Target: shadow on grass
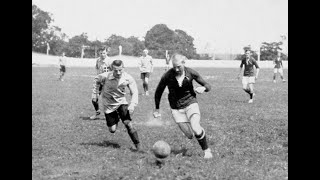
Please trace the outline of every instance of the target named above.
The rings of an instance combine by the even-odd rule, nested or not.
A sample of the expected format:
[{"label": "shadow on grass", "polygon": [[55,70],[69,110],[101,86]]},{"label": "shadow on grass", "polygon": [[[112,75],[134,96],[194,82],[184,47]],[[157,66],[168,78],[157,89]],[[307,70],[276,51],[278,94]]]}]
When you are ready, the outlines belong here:
[{"label": "shadow on grass", "polygon": [[171,154],[177,155],[180,154],[183,156],[192,156],[192,155],[189,151],[188,153],[188,149],[184,147],[180,148],[175,148],[171,149]]},{"label": "shadow on grass", "polygon": [[103,117],[97,117],[97,118],[92,120],[92,118],[91,120],[89,116],[80,116],[80,119],[90,121],[101,120],[105,120],[105,118]]},{"label": "shadow on grass", "polygon": [[120,145],[119,144],[114,142],[108,141],[104,140],[106,141],[100,142],[93,142],[85,143],[81,143],[81,145],[89,145],[93,146],[91,145],[95,146],[106,147],[116,148],[120,148]]}]

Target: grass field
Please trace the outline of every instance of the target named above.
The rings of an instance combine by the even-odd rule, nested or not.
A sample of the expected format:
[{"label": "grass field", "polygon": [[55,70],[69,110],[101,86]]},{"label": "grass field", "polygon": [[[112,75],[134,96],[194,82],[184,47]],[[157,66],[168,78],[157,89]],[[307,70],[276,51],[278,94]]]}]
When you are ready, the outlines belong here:
[{"label": "grass field", "polygon": [[[133,116],[133,121],[138,131],[145,153],[136,152],[131,150],[133,145],[124,127],[120,122],[117,133],[112,134],[108,131],[104,117],[96,120],[87,120],[94,112],[91,102],[91,92],[94,72],[94,68],[68,68],[64,82],[57,81],[58,77],[58,69],[51,67],[32,67],[32,179],[128,179],[177,179],[181,180],[206,179],[238,179],[245,180],[288,179],[288,83],[272,83],[273,69],[260,69],[260,76],[255,85],[256,96],[253,104],[248,104],[248,96],[242,89],[241,81],[235,79],[239,69],[227,68],[196,68],[212,86],[212,91],[197,96],[202,115],[201,124],[206,129],[208,144],[214,152],[214,158],[209,160],[202,159],[203,154],[196,140],[189,141],[184,137],[171,117],[167,100],[167,92],[163,94],[161,104],[163,126],[151,126],[153,121],[152,112],[154,107],[153,94],[157,84],[163,72],[163,68],[156,68],[150,79],[151,96],[145,96],[139,95],[139,103]],[[164,140],[172,146],[172,154],[162,163],[158,163],[150,151],[151,146],[158,140]],[[139,75],[138,68],[126,68],[128,72],[136,79],[140,92],[142,92],[142,84]],[[284,69],[285,78],[288,79],[288,69]],[[181,147],[186,147],[186,151]]]}]

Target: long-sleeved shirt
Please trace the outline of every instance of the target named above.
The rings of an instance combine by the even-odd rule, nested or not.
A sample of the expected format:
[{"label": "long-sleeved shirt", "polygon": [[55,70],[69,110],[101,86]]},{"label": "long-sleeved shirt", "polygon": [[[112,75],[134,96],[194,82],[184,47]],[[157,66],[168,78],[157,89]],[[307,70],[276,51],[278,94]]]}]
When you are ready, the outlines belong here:
[{"label": "long-sleeved shirt", "polygon": [[110,64],[109,60],[110,61],[108,57],[107,57],[104,59],[102,59],[99,57],[96,62],[96,64],[95,68],[97,72],[97,75],[105,72],[110,71]]},{"label": "long-sleeved shirt", "polygon": [[125,72],[123,72],[121,77],[119,79],[114,77],[113,75],[113,71],[109,71],[111,72],[107,72],[97,75],[94,79],[92,97],[96,97],[99,92],[99,89],[101,85],[102,87],[101,94],[103,106],[104,108],[104,112],[108,114],[116,110],[120,105],[124,104],[128,104],[128,103],[125,96],[126,92],[125,91],[125,86],[126,88],[127,86],[130,91],[131,95],[131,101],[130,103],[135,106],[138,104],[138,89],[135,81],[132,76]]},{"label": "long-sleeved shirt", "polygon": [[182,109],[188,106],[193,103],[197,103],[196,94],[194,90],[193,84],[192,81],[194,80],[198,83],[206,88],[206,92],[210,91],[211,87],[211,85],[206,82],[200,75],[199,73],[192,69],[187,67],[185,67],[185,75],[181,83],[180,84],[176,78],[176,73],[174,69],[172,68],[165,73],[162,77],[159,83],[155,92],[155,103],[156,109],[159,109],[161,97],[163,92],[167,85],[169,91],[168,98],[171,109]]},{"label": "long-sleeved shirt", "polygon": [[151,72],[153,68],[153,66],[152,57],[149,55],[144,56],[146,57],[141,57],[139,64],[140,72],[142,73]]},{"label": "long-sleeved shirt", "polygon": [[252,57],[248,58],[250,59],[245,58],[241,61],[240,68],[242,68],[244,64],[244,67],[245,65],[244,72],[243,76],[254,76],[254,69],[253,65],[254,66],[257,68],[259,68],[259,67],[256,60]]}]

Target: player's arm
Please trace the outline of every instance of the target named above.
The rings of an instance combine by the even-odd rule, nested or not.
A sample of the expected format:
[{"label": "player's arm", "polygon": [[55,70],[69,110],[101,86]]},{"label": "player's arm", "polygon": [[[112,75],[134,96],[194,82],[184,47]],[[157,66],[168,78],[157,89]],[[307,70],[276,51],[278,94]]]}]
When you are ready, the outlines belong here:
[{"label": "player's arm", "polygon": [[97,75],[99,74],[99,69],[98,62],[99,60],[97,58],[95,67]]},{"label": "player's arm", "polygon": [[243,66],[244,64],[242,59],[240,66],[239,73],[237,77],[239,80],[242,72]]},{"label": "player's arm", "polygon": [[96,102],[97,98],[98,100],[99,93],[99,89],[101,85],[102,79],[103,77],[100,75],[98,75],[94,78],[93,83],[92,96],[92,100]]},{"label": "player's arm", "polygon": [[131,114],[134,110],[134,107],[138,105],[138,90],[137,85],[134,79],[132,78],[134,77],[130,77],[129,80],[128,88],[129,88],[131,96],[131,101],[129,106],[128,109],[130,112]]},{"label": "player's arm", "polygon": [[153,60],[151,56],[150,59],[151,57],[150,61],[151,67],[151,72],[150,70],[151,74],[153,71]]},{"label": "player's arm", "polygon": [[257,61],[254,60],[253,63],[256,68],[256,72],[255,79],[258,79],[258,75],[259,75],[260,68],[257,62]]},{"label": "player's arm", "polygon": [[211,85],[204,80],[198,72],[194,71],[192,71],[192,75],[196,82],[198,83],[203,87],[198,87],[194,90],[198,93],[201,93],[210,91],[211,89]]},{"label": "player's arm", "polygon": [[154,99],[155,97],[155,111],[154,116],[160,115],[159,114],[159,112],[161,97],[165,88],[166,88],[167,84],[166,81],[167,83],[167,73],[165,73],[162,77],[156,89]]}]

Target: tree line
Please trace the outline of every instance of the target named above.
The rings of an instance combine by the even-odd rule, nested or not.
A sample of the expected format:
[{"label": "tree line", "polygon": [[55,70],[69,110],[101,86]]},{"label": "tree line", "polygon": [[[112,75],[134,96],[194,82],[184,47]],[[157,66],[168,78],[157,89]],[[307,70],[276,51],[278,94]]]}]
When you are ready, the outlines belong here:
[{"label": "tree line", "polygon": [[[212,57],[207,55],[204,56],[197,53],[194,44],[194,38],[182,30],[178,29],[173,30],[169,28],[164,24],[157,24],[147,31],[143,41],[136,37],[132,36],[127,38],[114,34],[104,39],[104,41],[96,40],[90,41],[86,32],[69,38],[65,33],[63,33],[60,27],[52,25],[53,19],[51,13],[42,10],[35,5],[32,5],[32,51],[43,53],[47,53],[47,47],[50,46],[49,54],[56,55],[60,55],[63,51],[69,57],[81,57],[82,49],[84,47],[84,58],[94,58],[98,56],[97,52],[101,47],[109,48],[108,56],[114,56],[119,54],[119,46],[122,45],[122,54],[130,56],[141,56],[143,49],[147,48],[151,56],[155,58],[165,58],[165,53],[167,49],[170,55],[175,52],[183,54],[189,59],[212,59]],[[282,42],[274,42],[270,43],[264,42],[261,48],[261,60],[272,60],[276,55],[275,49],[278,49]],[[243,56],[239,55],[235,58],[238,59]],[[244,47],[245,51],[248,47]],[[253,55],[257,57],[256,53]],[[284,55],[286,59],[288,58]]]}]

